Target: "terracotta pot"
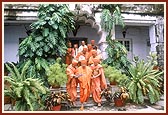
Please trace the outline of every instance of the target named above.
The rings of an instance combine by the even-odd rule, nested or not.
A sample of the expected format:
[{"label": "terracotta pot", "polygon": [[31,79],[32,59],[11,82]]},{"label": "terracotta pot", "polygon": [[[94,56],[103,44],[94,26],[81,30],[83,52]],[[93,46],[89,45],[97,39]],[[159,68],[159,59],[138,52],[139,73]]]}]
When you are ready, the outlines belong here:
[{"label": "terracotta pot", "polygon": [[55,89],[56,89],[61,87],[58,85],[52,85],[52,88]]},{"label": "terracotta pot", "polygon": [[55,111],[60,111],[61,107],[61,104],[53,107],[52,106],[52,110]]},{"label": "terracotta pot", "polygon": [[116,85],[117,84],[116,81],[112,81],[111,83],[110,81],[110,85]]},{"label": "terracotta pot", "polygon": [[8,96],[4,96],[4,104],[10,104],[11,102],[11,98]]},{"label": "terracotta pot", "polygon": [[155,66],[154,65],[153,70],[159,70],[159,66]]},{"label": "terracotta pot", "polygon": [[13,99],[11,100],[12,102],[12,106],[15,106],[16,102],[17,101]]},{"label": "terracotta pot", "polygon": [[114,100],[115,106],[120,107],[125,105],[123,104],[125,104],[123,100],[119,98],[115,99]]}]

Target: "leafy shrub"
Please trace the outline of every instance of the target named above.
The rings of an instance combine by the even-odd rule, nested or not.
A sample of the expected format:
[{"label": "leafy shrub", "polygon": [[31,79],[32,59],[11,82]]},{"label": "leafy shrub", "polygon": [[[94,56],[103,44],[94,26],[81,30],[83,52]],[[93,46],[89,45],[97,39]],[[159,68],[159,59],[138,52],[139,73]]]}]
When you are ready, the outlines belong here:
[{"label": "leafy shrub", "polygon": [[64,85],[67,81],[66,68],[66,64],[65,64],[61,62],[61,58],[57,58],[56,63],[50,66],[48,71],[47,72],[48,81],[50,85],[55,86],[55,85],[58,86]]},{"label": "leafy shrub", "polygon": [[145,96],[149,98],[150,103],[152,104],[160,100],[160,96],[161,92],[160,87],[161,86],[160,81],[162,81],[162,78],[163,72],[158,70],[154,70],[153,68],[157,63],[156,59],[157,59],[155,54],[150,54],[149,58],[148,56],[148,61],[146,62],[143,60],[139,60],[137,57],[135,60],[135,65],[131,65],[128,72],[130,78],[126,81],[126,86],[129,91],[130,97],[130,98],[133,102],[140,103],[144,103],[144,98]]},{"label": "leafy shrub", "polygon": [[10,75],[4,78],[10,85],[9,87],[5,87],[5,88],[4,92],[6,96],[10,96],[12,99],[16,101],[15,108],[15,110],[20,111],[25,111],[32,110],[30,111],[37,110],[41,107],[43,107],[43,105],[41,103],[41,96],[47,94],[48,90],[48,88],[44,86],[42,81],[41,80],[37,78],[33,78],[33,76],[28,76],[27,72],[26,74],[28,68],[30,64],[30,61],[28,61],[24,66],[21,71],[20,73],[17,67],[11,63],[12,67],[9,67],[7,64],[6,66],[10,73],[8,74]]}]

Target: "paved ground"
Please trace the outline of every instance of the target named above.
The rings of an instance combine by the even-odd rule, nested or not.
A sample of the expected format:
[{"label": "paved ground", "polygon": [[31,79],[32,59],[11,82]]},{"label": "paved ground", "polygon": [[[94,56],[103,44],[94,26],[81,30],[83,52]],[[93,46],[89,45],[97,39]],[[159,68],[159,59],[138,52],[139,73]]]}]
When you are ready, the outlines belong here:
[{"label": "paved ground", "polygon": [[[145,112],[154,113],[158,112],[161,113],[166,112],[166,106],[165,101],[167,100],[164,100],[164,96],[161,96],[160,102],[159,100],[156,104],[151,105],[146,99],[145,104],[141,105],[140,104],[126,103],[125,106],[121,107],[118,107],[114,106],[114,103],[109,103],[105,100],[102,101],[102,105],[101,107],[97,107],[97,106],[93,101],[91,98],[87,103],[86,105],[85,103],[85,107],[83,112],[93,112],[97,111],[102,112],[112,112],[110,113],[117,112],[126,112],[124,111],[129,112],[142,112],[147,113]],[[66,105],[61,108],[61,111],[68,111],[73,112],[73,111],[77,112],[81,111],[79,110],[80,106],[79,96],[77,100],[77,106],[75,107],[70,107],[65,104]],[[8,104],[4,105],[4,110],[7,111],[11,111],[12,109],[12,108],[11,104]],[[115,87],[113,87],[113,93],[115,90],[119,90]]]},{"label": "paved ground", "polygon": [[[85,106],[84,111],[92,111],[90,112],[97,111],[113,112],[120,111],[135,112],[151,112],[151,113],[155,112],[153,113],[158,112],[162,112],[160,113],[166,112],[163,110],[167,108],[165,107],[164,106],[164,101],[161,97],[161,100],[155,104],[152,105],[147,102],[145,104],[141,105],[139,104],[127,103],[122,107],[117,107],[113,104],[115,103],[109,103],[107,102],[103,103],[101,107],[95,106],[97,105],[86,107]],[[79,108],[80,107],[73,107],[71,108],[64,108],[60,109],[63,111],[80,111]]]}]

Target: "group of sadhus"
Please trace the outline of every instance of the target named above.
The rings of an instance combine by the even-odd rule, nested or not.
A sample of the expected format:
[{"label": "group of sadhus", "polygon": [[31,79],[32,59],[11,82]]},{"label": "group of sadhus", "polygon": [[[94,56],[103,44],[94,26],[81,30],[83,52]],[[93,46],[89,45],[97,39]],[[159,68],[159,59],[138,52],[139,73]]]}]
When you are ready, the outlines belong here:
[{"label": "group of sadhus", "polygon": [[[77,98],[77,87],[79,83],[80,89],[80,99],[81,105],[80,110],[83,110],[84,108],[84,103],[87,102],[87,101],[91,94],[91,97],[92,95],[94,101],[96,102],[98,106],[101,106],[101,92],[102,90],[107,88],[106,80],[105,78],[103,69],[100,63],[101,63],[101,55],[97,47],[94,43],[96,41],[92,40],[91,39],[91,44],[85,45],[85,42],[83,41],[82,40],[81,45],[78,49],[78,46],[74,45],[74,48],[68,47],[71,48],[71,52],[70,56],[73,56],[67,60],[66,61],[68,65],[66,71],[68,79],[66,86],[68,94],[70,95],[71,99],[72,102],[75,107],[76,104],[75,102]],[[68,48],[67,53],[68,51],[67,55],[69,55],[70,51]],[[71,43],[68,44],[71,45]]]}]

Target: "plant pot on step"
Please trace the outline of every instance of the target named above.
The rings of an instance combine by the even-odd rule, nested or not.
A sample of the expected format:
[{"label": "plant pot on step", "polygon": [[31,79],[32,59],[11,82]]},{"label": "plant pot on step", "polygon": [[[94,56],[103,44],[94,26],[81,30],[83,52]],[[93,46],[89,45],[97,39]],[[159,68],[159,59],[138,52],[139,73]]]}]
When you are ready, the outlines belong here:
[{"label": "plant pot on step", "polygon": [[117,84],[116,81],[112,81],[111,80],[110,85],[116,85]]},{"label": "plant pot on step", "polygon": [[114,102],[115,106],[120,107],[124,106],[125,104],[123,100],[119,98],[115,98],[117,99],[114,99]]},{"label": "plant pot on step", "polygon": [[12,106],[15,106],[16,102],[16,100],[12,99],[11,100]]},{"label": "plant pot on step", "polygon": [[54,106],[52,108],[53,111],[60,111],[61,109],[61,103],[60,105]]},{"label": "plant pot on step", "polygon": [[54,89],[56,89],[60,88],[60,85],[52,85],[51,87]]},{"label": "plant pot on step", "polygon": [[4,104],[10,104],[11,102],[11,97],[9,96],[4,96]]}]

